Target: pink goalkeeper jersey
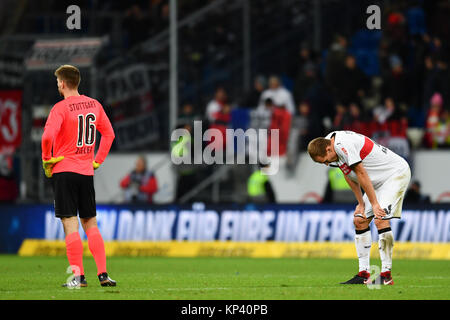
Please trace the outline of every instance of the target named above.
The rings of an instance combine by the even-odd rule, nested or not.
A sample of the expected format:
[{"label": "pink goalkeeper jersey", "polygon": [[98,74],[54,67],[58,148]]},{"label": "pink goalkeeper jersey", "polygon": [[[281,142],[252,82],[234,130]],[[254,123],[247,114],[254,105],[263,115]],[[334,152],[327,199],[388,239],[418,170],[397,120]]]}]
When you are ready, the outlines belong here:
[{"label": "pink goalkeeper jersey", "polygon": [[109,151],[115,136],[110,122],[101,104],[96,100],[84,95],[68,97],[54,105],[47,119],[42,138],[42,159],[47,160],[53,157],[64,156],[64,159],[56,164],[53,169],[53,173],[66,172],[73,172],[85,175],[94,175],[93,165],[96,140],[96,131],[98,130],[101,134],[101,139],[99,148],[94,160],[100,164],[104,161]]}]

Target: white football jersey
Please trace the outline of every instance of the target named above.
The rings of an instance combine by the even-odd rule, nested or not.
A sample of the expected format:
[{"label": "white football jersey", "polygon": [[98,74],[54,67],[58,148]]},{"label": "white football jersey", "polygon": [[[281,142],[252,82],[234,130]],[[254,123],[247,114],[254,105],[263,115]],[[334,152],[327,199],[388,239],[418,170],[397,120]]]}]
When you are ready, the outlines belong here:
[{"label": "white football jersey", "polygon": [[331,139],[334,135],[334,147],[338,157],[338,161],[330,164],[330,166],[339,167],[344,174],[354,181],[358,182],[357,177],[351,167],[361,161],[375,189],[381,186],[387,180],[394,175],[404,170],[409,167],[408,163],[401,157],[387,148],[380,145],[364,135],[350,131],[334,131],[327,135],[325,139]]}]

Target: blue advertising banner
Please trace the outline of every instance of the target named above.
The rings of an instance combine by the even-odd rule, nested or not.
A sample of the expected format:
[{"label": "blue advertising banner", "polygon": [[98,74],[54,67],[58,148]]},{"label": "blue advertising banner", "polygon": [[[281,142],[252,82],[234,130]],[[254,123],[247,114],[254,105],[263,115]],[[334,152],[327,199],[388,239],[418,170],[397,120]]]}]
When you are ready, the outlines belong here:
[{"label": "blue advertising banner", "polygon": [[[346,205],[231,205],[205,205],[201,202],[188,206],[168,205],[160,206],[97,205],[97,218],[99,227],[105,241],[113,240],[124,241],[211,241],[215,240],[228,241],[262,242],[271,240],[285,242],[318,242],[329,241],[333,242],[354,241],[353,213],[354,207]],[[61,221],[54,217],[53,205],[1,205],[0,210],[0,252],[16,253],[24,238],[45,239],[50,240],[65,239]],[[405,207],[401,219],[391,219],[391,224],[396,241],[429,242],[450,242],[450,207],[446,205],[434,205],[425,207]],[[376,228],[372,227],[373,241],[378,239]],[[84,239],[85,235],[80,226],[80,233]]]}]

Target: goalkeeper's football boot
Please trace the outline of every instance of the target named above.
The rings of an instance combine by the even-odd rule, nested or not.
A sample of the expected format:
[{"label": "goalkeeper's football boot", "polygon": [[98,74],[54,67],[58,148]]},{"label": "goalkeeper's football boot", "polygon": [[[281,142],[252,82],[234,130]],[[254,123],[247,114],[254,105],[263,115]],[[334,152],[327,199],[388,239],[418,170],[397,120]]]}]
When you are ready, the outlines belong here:
[{"label": "goalkeeper's football boot", "polygon": [[340,284],[369,284],[371,283],[370,278],[370,273],[369,273],[366,271],[361,271],[351,279],[345,282],[341,282]]},{"label": "goalkeeper's football boot", "polygon": [[67,282],[62,285],[62,287],[66,287],[70,289],[83,287],[87,287],[87,282],[84,275],[80,275],[82,276],[74,276],[71,281]]},{"label": "goalkeeper's football boot", "polygon": [[393,285],[394,283],[390,271],[386,271],[388,272],[383,272],[371,283],[375,285],[377,284],[382,285]]},{"label": "goalkeeper's football boot", "polygon": [[106,272],[99,275],[98,276],[101,286],[116,286],[116,281],[115,281],[110,278],[109,277],[107,273]]}]

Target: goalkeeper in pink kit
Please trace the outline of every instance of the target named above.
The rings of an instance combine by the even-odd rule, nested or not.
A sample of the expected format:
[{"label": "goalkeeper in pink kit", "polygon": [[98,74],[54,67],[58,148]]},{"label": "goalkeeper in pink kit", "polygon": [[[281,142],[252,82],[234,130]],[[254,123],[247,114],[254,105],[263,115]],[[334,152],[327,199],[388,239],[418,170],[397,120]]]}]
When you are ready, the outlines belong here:
[{"label": "goalkeeper in pink kit", "polygon": [[[109,151],[115,136],[111,124],[100,103],[96,100],[78,93],[78,88],[80,81],[80,72],[76,67],[69,65],[63,65],[55,71],[57,82],[58,92],[65,98],[54,105],[48,117],[42,137],[42,158],[45,175],[53,180],[55,216],[61,219],[65,233],[66,253],[74,275],[72,281],[62,285],[68,287],[86,287],[87,283],[84,273],[83,264],[83,245],[79,232],[78,215],[88,239],[88,245],[97,266],[97,275],[102,286],[115,286],[116,282],[109,278],[106,268],[106,257],[103,239],[97,226],[95,194],[93,179],[94,172],[104,161]],[[101,139],[98,151],[94,158],[97,129],[101,135]]]}]

